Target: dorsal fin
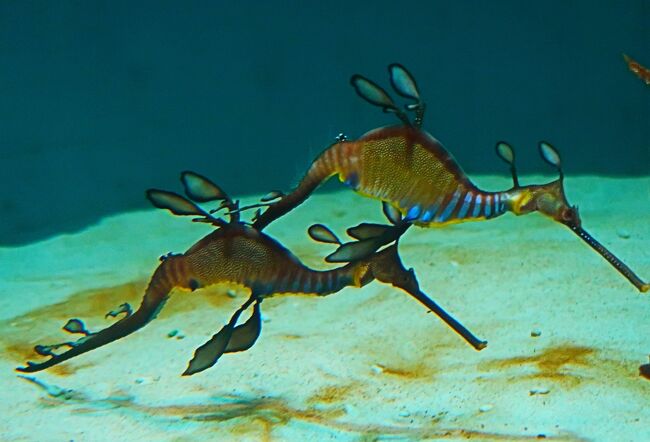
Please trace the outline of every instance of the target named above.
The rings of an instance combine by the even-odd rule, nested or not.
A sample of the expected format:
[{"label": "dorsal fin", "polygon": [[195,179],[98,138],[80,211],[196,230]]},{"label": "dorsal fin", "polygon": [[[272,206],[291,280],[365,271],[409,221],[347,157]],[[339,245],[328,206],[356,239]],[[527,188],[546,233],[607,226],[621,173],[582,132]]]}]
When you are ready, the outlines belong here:
[{"label": "dorsal fin", "polygon": [[218,200],[227,200],[229,199],[226,193],[218,186],[206,177],[191,171],[185,171],[181,173],[181,179],[186,195],[191,199],[198,202],[208,202]]}]

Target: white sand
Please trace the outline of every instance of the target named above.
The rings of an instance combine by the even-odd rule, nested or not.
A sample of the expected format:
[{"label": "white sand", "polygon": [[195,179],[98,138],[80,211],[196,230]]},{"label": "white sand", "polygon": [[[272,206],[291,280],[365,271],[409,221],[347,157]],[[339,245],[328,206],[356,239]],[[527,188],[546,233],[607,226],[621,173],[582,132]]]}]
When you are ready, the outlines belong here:
[{"label": "white sand", "polygon": [[[59,328],[71,317],[83,318],[92,330],[108,325],[101,315],[127,300],[135,305],[161,253],[185,250],[210,229],[154,210],[116,215],[78,234],[65,235],[25,247],[0,250],[0,314],[4,351],[0,360],[0,439],[34,441],[357,440],[525,440],[529,439],[627,441],[650,440],[650,380],[639,376],[639,365],[648,363],[650,298],[638,291],[567,229],[536,214],[518,218],[509,214],[490,222],[468,223],[444,229],[410,229],[399,247],[406,264],[415,267],[422,289],[490,345],[477,353],[411,297],[377,281],[362,289],[350,288],[328,298],[278,297],[263,302],[264,323],[261,337],[250,351],[223,357],[215,367],[191,377],[180,377],[195,349],[223,325],[245,297],[230,298],[219,288],[175,295],[157,319],[133,335],[33,376],[41,385],[23,379],[12,369],[33,356],[30,346],[69,339]],[[620,180],[598,177],[568,177],[566,183],[569,201],[580,206],[584,227],[645,279],[650,278],[650,178]],[[310,265],[326,268],[321,259],[333,248],[310,241],[305,232],[310,223],[324,222],[339,232],[361,221],[382,221],[378,203],[345,191],[334,194],[320,194],[266,230]],[[490,189],[508,187],[506,178],[479,177],[479,183]],[[167,332],[177,328],[186,338],[167,338]]]}]

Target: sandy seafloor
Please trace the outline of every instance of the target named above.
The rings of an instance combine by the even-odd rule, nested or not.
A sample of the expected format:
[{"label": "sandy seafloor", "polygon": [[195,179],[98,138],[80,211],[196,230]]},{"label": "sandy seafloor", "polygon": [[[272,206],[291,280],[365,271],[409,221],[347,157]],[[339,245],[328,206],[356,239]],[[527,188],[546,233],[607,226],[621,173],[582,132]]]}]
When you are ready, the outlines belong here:
[{"label": "sandy seafloor", "polygon": [[[224,356],[215,367],[191,377],[180,377],[195,349],[222,326],[247,295],[241,289],[235,300],[221,287],[174,294],[158,318],[133,335],[35,375],[31,382],[12,370],[28,359],[37,359],[32,345],[54,343],[71,338],[59,328],[71,317],[83,318],[92,330],[111,323],[102,316],[126,300],[136,306],[160,255],[186,249],[211,229],[154,209],[111,216],[79,233],[63,235],[23,247],[0,249],[0,308],[2,356],[0,362],[0,439],[5,441],[388,440],[576,440],[631,441],[650,440],[650,380],[639,375],[639,365],[648,363],[650,351],[650,296],[643,295],[567,229],[538,215],[519,217],[508,214],[489,222],[466,223],[443,229],[412,228],[399,243],[404,262],[416,269],[422,289],[490,345],[477,353],[410,296],[376,281],[362,289],[349,288],[329,297],[283,296],[264,301],[262,335],[250,351]],[[584,227],[645,279],[650,278],[650,178],[568,177],[566,183],[569,201],[580,206]],[[324,222],[343,234],[344,228],[362,221],[382,221],[379,203],[346,191],[319,194],[266,230],[310,265],[325,269],[322,259],[333,247],[309,241],[305,229],[313,222]],[[506,177],[478,177],[477,182],[489,190],[510,186]],[[175,329],[183,339],[167,337]]]}]

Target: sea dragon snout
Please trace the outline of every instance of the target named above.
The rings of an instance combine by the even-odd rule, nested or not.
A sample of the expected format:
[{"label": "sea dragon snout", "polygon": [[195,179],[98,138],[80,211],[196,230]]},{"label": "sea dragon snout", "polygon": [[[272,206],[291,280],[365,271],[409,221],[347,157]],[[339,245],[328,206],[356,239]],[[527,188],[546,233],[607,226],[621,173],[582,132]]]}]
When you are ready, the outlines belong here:
[{"label": "sea dragon snout", "polygon": [[514,153],[511,147],[506,143],[500,141],[497,145],[497,155],[510,165],[513,179],[513,188],[506,192],[509,196],[505,206],[515,214],[519,215],[537,211],[567,227],[584,241],[605,259],[641,292],[647,292],[650,288],[650,284],[645,282],[624,263],[603,245],[594,238],[582,227],[582,223],[577,206],[570,205],[566,197],[564,187],[564,176],[558,151],[547,142],[539,142],[539,150],[542,158],[559,172],[559,178],[549,183],[538,185],[520,186],[514,164]]}]

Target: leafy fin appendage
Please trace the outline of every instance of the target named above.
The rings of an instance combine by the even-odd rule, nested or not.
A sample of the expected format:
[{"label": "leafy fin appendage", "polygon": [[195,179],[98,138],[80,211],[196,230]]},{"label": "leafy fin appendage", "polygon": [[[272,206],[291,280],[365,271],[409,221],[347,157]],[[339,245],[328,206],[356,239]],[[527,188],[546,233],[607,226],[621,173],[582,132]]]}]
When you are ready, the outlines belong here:
[{"label": "leafy fin appendage", "polygon": [[181,174],[181,179],[186,195],[191,199],[198,202],[209,202],[217,200],[230,200],[227,194],[216,184],[204,176],[191,171],[183,171]]},{"label": "leafy fin appendage", "polygon": [[499,141],[496,145],[496,152],[499,157],[510,166],[510,170],[513,181],[514,188],[518,188],[519,186],[518,176],[516,171],[515,162],[515,156],[513,148],[507,143],[503,141]]},{"label": "leafy fin appendage", "polygon": [[255,303],[253,307],[253,312],[251,316],[244,324],[236,326],[233,331],[232,335],[225,349],[225,353],[239,352],[247,350],[252,347],[258,338],[261,332],[261,315],[260,308],[261,300]]},{"label": "leafy fin appendage", "polygon": [[308,229],[308,234],[312,240],[323,243],[336,244],[341,245],[341,241],[329,228],[322,224],[313,224]]},{"label": "leafy fin appendage", "polygon": [[[183,372],[182,376],[189,376],[205,370],[216,364],[221,356],[226,353],[246,350],[252,346],[258,337],[261,330],[261,316],[259,308],[259,301],[252,295],[233,315],[228,323],[208,341],[196,349],[194,354],[188,365],[187,369]],[[235,326],[242,312],[246,310],[256,300],[254,311],[251,317],[248,321],[240,326]],[[230,342],[234,337],[235,339],[231,347]]]},{"label": "leafy fin appendage", "polygon": [[393,88],[400,96],[416,101],[415,103],[406,105],[406,109],[415,113],[414,125],[418,128],[422,126],[426,105],[421,99],[419,90],[416,81],[410,72],[402,65],[398,63],[394,63],[388,66],[390,81]]},{"label": "leafy fin appendage", "polygon": [[384,246],[398,240],[406,231],[411,225],[410,221],[402,219],[401,212],[387,202],[383,202],[382,209],[384,215],[392,225],[384,225],[372,223],[361,223],[358,225],[347,229],[348,235],[357,240],[342,244],[332,253],[325,258],[325,262],[336,263],[352,262],[367,258]]},{"label": "leafy fin appendage", "polygon": [[392,99],[385,90],[372,81],[358,74],[356,74],[351,77],[350,82],[358,95],[363,99],[371,104],[382,108],[384,112],[394,113],[406,125],[410,126],[411,124],[405,113],[397,107]]},{"label": "leafy fin appendage", "polygon": [[367,239],[348,242],[343,244],[335,251],[326,257],[324,261],[331,263],[343,263],[357,261],[368,257],[378,250],[381,245],[377,242],[375,238],[371,238]]},{"label": "leafy fin appendage", "polygon": [[395,225],[399,224],[402,220],[402,215],[399,210],[389,203],[384,201],[382,204],[382,210],[384,215],[388,220],[391,224]]},{"label": "leafy fin appendage", "polygon": [[391,85],[396,92],[403,97],[411,99],[420,102],[420,94],[415,80],[408,70],[402,65],[398,63],[394,63],[388,66]]},{"label": "leafy fin appendage", "polygon": [[347,229],[347,234],[351,237],[358,240],[363,240],[372,238],[377,237],[384,234],[391,229],[391,226],[381,224],[371,223],[361,223],[356,226]]},{"label": "leafy fin appendage", "polygon": [[544,161],[556,168],[560,176],[560,179],[563,179],[563,172],[561,162],[561,158],[558,151],[549,143],[542,141],[538,144],[540,154]]},{"label": "leafy fin appendage", "polygon": [[187,216],[193,216],[210,217],[210,215],[204,210],[186,198],[174,192],[157,189],[148,189],[146,192],[146,197],[155,207],[168,210],[174,215]]},{"label": "leafy fin appendage", "polygon": [[[76,318],[69,320],[63,328],[70,333],[84,334],[79,340],[50,345],[37,345],[34,349],[37,354],[51,357],[43,362],[36,362],[28,361],[26,366],[16,368],[17,371],[30,373],[44,370],[67,360],[105,345],[128,335],[143,327],[152,320],[166,301],[166,297],[162,297],[152,303],[141,307],[131,315],[129,309],[121,307],[117,311],[125,313],[125,317],[98,332],[93,333],[88,331],[82,321]],[[69,347],[69,349],[61,353],[53,352],[60,347]]]},{"label": "leafy fin appendage", "polygon": [[219,209],[209,212],[203,209],[189,199],[174,192],[158,189],[148,189],[146,192],[146,197],[155,207],[168,210],[174,215],[187,216],[196,216],[193,221],[208,223],[219,227],[224,225],[225,221],[212,215],[211,213],[225,207],[230,207],[232,203],[224,192],[217,186],[206,178],[195,173],[186,171],[181,174],[181,178],[185,191],[189,198],[199,202],[212,201],[216,199],[223,200]]}]

